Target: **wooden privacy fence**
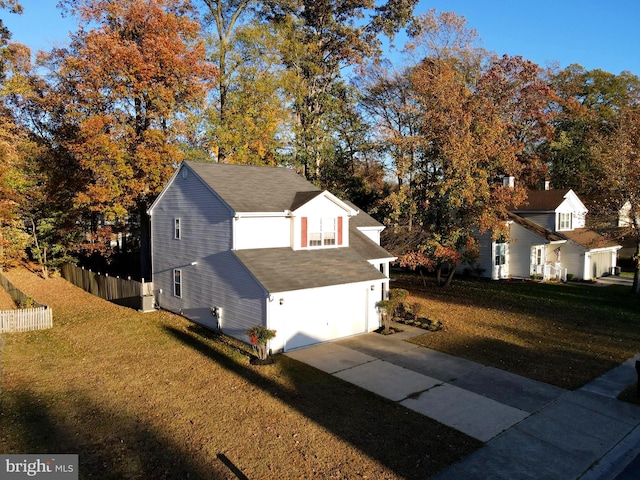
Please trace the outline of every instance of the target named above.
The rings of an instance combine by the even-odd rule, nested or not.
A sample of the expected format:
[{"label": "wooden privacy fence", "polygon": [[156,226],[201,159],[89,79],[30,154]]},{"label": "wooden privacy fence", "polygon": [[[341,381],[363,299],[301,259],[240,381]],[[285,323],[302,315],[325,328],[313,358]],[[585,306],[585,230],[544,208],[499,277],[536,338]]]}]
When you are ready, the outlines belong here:
[{"label": "wooden privacy fence", "polygon": [[145,305],[144,299],[153,297],[153,282],[139,282],[134,280],[108,276],[93,272],[90,270],[70,264],[63,264],[61,268],[62,277],[66,280],[80,288],[94,295],[117,304],[146,311],[150,311],[148,305]]},{"label": "wooden privacy fence", "polygon": [[52,310],[48,307],[35,301],[17,288],[0,272],[0,284],[7,292],[15,303],[23,308],[0,311],[0,333],[9,333],[53,328],[53,319]]}]

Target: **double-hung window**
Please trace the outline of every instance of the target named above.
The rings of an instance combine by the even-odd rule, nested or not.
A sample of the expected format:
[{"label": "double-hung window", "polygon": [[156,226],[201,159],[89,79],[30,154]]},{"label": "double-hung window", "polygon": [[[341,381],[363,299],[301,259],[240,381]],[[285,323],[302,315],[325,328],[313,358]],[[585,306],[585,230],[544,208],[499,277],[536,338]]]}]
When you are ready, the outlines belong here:
[{"label": "double-hung window", "polygon": [[506,243],[502,242],[496,242],[494,249],[494,266],[502,266],[506,264]]},{"label": "double-hung window", "polygon": [[181,231],[180,218],[175,218],[174,221],[174,238],[176,239],[180,239],[181,237]]},{"label": "double-hung window", "polygon": [[572,228],[572,214],[570,213],[560,213],[559,216],[559,225],[558,229],[561,230],[571,230]]},{"label": "double-hung window", "polygon": [[309,218],[307,223],[309,244],[310,247],[327,246],[336,245],[336,218]]},{"label": "double-hung window", "polygon": [[179,269],[174,269],[173,272],[173,282],[174,296],[178,297],[182,297],[182,279],[181,270]]}]

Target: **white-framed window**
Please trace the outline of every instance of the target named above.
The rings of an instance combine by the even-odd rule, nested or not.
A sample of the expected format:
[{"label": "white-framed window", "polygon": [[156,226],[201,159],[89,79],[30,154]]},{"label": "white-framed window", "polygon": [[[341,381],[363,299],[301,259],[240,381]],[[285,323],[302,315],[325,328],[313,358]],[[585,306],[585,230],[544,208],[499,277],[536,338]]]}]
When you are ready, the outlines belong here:
[{"label": "white-framed window", "polygon": [[336,231],[336,218],[309,218],[307,226],[308,230],[308,243],[309,247],[329,246],[336,245],[337,232]]},{"label": "white-framed window", "polygon": [[571,230],[572,228],[572,213],[559,213],[558,230]]},{"label": "white-framed window", "polygon": [[173,272],[173,288],[174,296],[182,298],[182,274],[181,269],[174,269]]},{"label": "white-framed window", "polygon": [[181,227],[180,218],[174,218],[174,238],[176,239],[180,239],[181,237]]},{"label": "white-framed window", "polygon": [[494,266],[501,266],[506,265],[506,243],[502,242],[496,242],[494,249]]}]

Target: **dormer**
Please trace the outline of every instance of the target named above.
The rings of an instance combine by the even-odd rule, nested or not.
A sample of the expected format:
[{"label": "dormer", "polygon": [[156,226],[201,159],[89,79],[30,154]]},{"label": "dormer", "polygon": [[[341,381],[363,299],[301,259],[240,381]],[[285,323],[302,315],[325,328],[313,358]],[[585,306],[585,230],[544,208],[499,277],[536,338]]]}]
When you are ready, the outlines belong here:
[{"label": "dormer", "polygon": [[357,214],[356,210],[327,191],[313,191],[311,192],[299,192],[296,197],[291,214],[293,220],[291,245],[294,250],[349,247],[349,218]]},{"label": "dormer", "polygon": [[576,229],[585,227],[586,213],[587,215],[588,210],[575,193],[570,189],[564,196],[563,200],[555,210],[556,226],[556,231],[571,231]]},{"label": "dormer", "polygon": [[532,221],[551,231],[557,232],[570,231],[585,227],[586,215],[588,211],[573,190],[569,189],[557,190],[551,189],[549,190],[533,190],[528,192],[527,200],[515,210],[513,210],[513,213]]}]

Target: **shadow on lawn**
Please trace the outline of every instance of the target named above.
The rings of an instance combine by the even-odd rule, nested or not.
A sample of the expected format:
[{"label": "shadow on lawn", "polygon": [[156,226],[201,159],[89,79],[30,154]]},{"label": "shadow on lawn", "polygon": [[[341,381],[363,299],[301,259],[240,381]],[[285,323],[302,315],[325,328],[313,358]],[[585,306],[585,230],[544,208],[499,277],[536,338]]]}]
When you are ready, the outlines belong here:
[{"label": "shadow on lawn", "polygon": [[[15,412],[12,418],[3,418],[4,430],[17,430],[15,437],[20,439],[20,445],[12,445],[12,450],[27,454],[35,453],[48,454],[79,454],[79,478],[89,477],[118,480],[125,478],[158,478],[215,480],[229,478],[224,465],[194,465],[185,451],[139,419],[132,418],[121,412],[102,409],[85,396],[77,395],[61,400],[57,397],[45,398],[28,391],[10,392],[2,393],[3,411]],[[72,402],[72,407],[67,410],[77,412],[74,417],[61,419],[54,416],[56,401]]]},{"label": "shadow on lawn", "polygon": [[260,369],[240,362],[217,350],[206,342],[225,338],[196,326],[186,332],[170,327],[164,327],[169,334],[228,370],[243,377],[254,385],[292,407],[317,424],[325,428],[404,478],[425,478],[461,459],[480,447],[482,443],[392,402],[282,355],[277,355],[279,373],[288,377],[294,387],[287,388],[261,373]]}]

